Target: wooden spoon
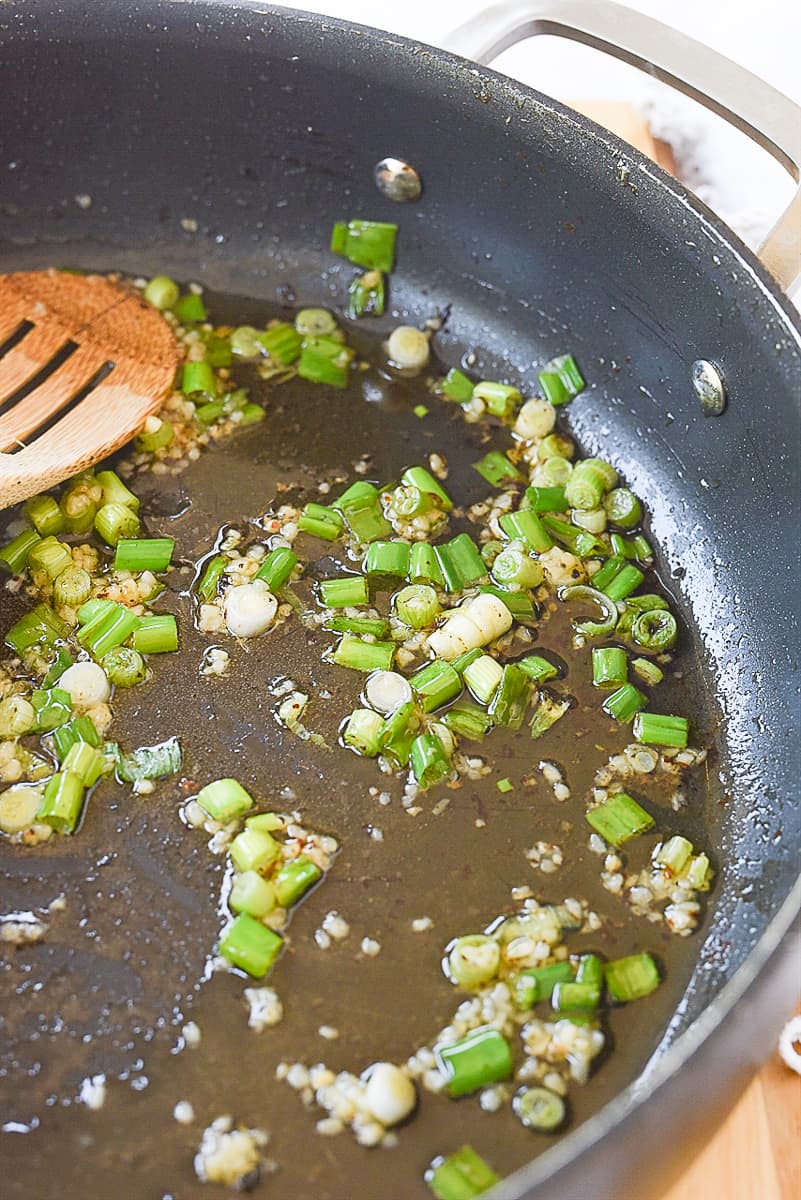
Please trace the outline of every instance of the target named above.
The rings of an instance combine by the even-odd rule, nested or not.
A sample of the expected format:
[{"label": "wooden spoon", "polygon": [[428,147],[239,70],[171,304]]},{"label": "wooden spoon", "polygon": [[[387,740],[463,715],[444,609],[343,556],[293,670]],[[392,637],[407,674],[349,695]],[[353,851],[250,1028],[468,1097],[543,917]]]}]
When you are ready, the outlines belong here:
[{"label": "wooden spoon", "polygon": [[143,425],[147,417],[158,410],[173,383],[180,352],[171,329],[160,313],[145,302],[133,289],[100,276],[73,274],[50,270],[0,275],[0,509],[39,493],[94,464],[126,443]]}]

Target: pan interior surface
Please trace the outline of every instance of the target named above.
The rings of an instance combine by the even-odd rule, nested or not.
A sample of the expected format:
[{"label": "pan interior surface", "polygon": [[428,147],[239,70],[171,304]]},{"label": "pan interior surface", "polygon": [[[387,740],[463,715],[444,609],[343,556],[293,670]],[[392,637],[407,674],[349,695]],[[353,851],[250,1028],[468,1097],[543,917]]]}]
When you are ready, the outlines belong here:
[{"label": "pan interior surface", "polygon": [[[422,311],[451,310],[438,351],[449,366],[476,351],[475,372],[532,386],[540,363],[569,344],[593,384],[571,407],[570,424],[586,450],[614,461],[634,489],[649,498],[661,574],[682,600],[699,696],[716,698],[715,769],[707,781],[708,816],[720,873],[697,961],[660,1053],[664,1053],[710,1006],[766,932],[798,874],[797,793],[799,331],[766,280],[706,213],[620,145],[590,132],[589,126],[488,72],[471,73],[436,53],[389,37],[283,13],[203,4],[145,4],[100,12],[73,4],[48,13],[45,5],[6,5],[0,15],[0,60],[8,94],[17,98],[1,115],[0,251],[4,271],[56,264],[197,279],[217,291],[252,296],[271,305],[290,286],[299,303],[343,304],[346,279],[325,246],[332,220],[360,216],[399,221],[402,251],[391,298],[395,317],[418,320]],[[164,813],[141,812],[132,842],[139,894],[127,896],[123,865],[105,862],[99,846],[92,878],[102,892],[104,870],[120,893],[107,905],[110,938],[119,903],[131,905],[139,918],[137,951],[176,933],[159,922],[160,890],[170,880],[170,905],[183,906],[187,935],[170,946],[182,969],[172,1004],[178,1012],[191,988],[197,944],[211,945],[217,925],[212,903],[218,880],[180,831],[165,834]],[[372,165],[395,153],[417,167],[424,178],[424,197],[416,205],[392,206],[372,185]],[[718,364],[728,384],[728,406],[720,418],[704,418],[690,383],[691,364],[700,357]],[[135,1015],[140,999],[135,974],[109,957],[99,977],[93,950],[85,990],[126,1003]],[[221,718],[185,680],[187,734],[200,717],[231,720],[231,740],[248,738],[234,717]],[[87,867],[76,843],[52,867],[59,880],[79,878]],[[315,787],[315,765],[299,758],[282,764],[299,792]],[[155,737],[179,709],[177,692],[147,713]],[[226,1031],[204,1049],[213,1063],[227,1064],[238,1047]],[[140,1032],[166,1046],[175,1032],[142,1019]],[[208,895],[180,888],[181,872],[190,869]],[[72,998],[75,1029],[91,1007]],[[389,879],[365,890],[366,912]],[[389,954],[375,964],[391,991]],[[226,502],[218,484],[209,509],[219,512]],[[269,447],[260,447],[258,469],[268,471]],[[63,967],[54,948],[50,968],[55,980]],[[361,431],[353,430],[354,457],[361,451]],[[183,1056],[175,1058],[177,1101]],[[122,1165],[142,1167],[135,1151]],[[117,1169],[112,1146],[104,1170]],[[146,1078],[133,1060],[131,1080]]]}]

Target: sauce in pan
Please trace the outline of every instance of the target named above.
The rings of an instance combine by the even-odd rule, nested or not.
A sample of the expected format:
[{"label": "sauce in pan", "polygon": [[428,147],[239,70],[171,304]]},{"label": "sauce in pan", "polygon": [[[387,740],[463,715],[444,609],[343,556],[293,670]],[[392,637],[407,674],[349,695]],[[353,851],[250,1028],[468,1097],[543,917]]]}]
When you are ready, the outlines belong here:
[{"label": "sauce in pan", "polygon": [[[441,369],[396,370],[363,321],[346,335],[359,352],[341,388],[300,378],[257,346],[243,361],[225,365],[232,323],[213,340],[215,388],[248,387],[244,420],[206,409],[204,427],[191,414],[220,396],[174,397],[172,451],[131,452],[114,464],[139,500],[140,536],[176,541],[152,611],[177,616],[178,652],[144,652],[147,680],[113,692],[102,771],[71,837],[62,827],[40,842],[42,792],[59,766],[57,695],[36,699],[39,728],[21,734],[6,703],[0,812],[4,816],[2,1121],[7,1196],[45,1197],[54,1193],[182,1198],[199,1195],[204,1174],[295,1200],[448,1195],[465,1160],[431,1177],[430,1165],[468,1145],[500,1176],[509,1175],[633,1080],[657,1044],[690,976],[694,940],[711,874],[705,862],[703,750],[709,726],[681,637],[663,651],[633,641],[636,596],[668,596],[642,543],[616,565],[643,572],[633,591],[612,601],[616,623],[606,636],[576,638],[575,623],[598,620],[605,607],[562,589],[593,583],[610,559],[609,479],[581,529],[568,506],[539,511],[534,532],[502,521],[542,499],[525,488],[565,486],[541,476],[543,432],[521,440],[520,397],[511,397],[506,420],[448,401],[429,386]],[[326,507],[359,480],[377,486],[378,546],[400,536],[440,547],[461,533],[472,539],[458,590],[434,582],[438,612],[420,631],[399,629],[395,596],[411,579],[373,572],[340,518],[307,509],[312,520],[340,522],[330,541],[302,530],[305,505]],[[516,591],[519,618],[499,632],[477,624],[476,649],[500,665],[545,660],[507,673],[487,698],[471,700],[460,660],[433,633],[446,609],[473,601],[510,539],[534,582]],[[440,781],[419,788],[412,768],[370,755],[414,675],[434,656],[445,682],[430,711],[416,688],[409,742],[426,731]],[[649,726],[617,720],[601,708],[621,687],[620,664],[648,712],[690,717],[689,750],[644,742]],[[271,932],[278,956],[265,977],[241,969],[230,935],[232,888],[241,914]],[[257,633],[269,587],[251,582],[270,552],[285,544],[298,558],[265,633]],[[104,566],[113,556],[97,533],[72,534],[53,533],[66,546],[94,545],[101,562],[81,561],[124,608],[143,599]],[[5,576],[0,612],[3,638],[43,597],[25,569]],[[8,662],[2,690],[33,702],[55,651]],[[200,789],[218,779],[235,779],[250,798],[227,826],[213,823]],[[120,782],[150,760],[130,753],[176,737],[181,764],[161,779]],[[574,559],[514,538],[541,535],[545,516],[588,535]],[[206,299],[214,319],[264,327],[275,315],[242,299]],[[399,525],[397,483],[413,465],[427,526]],[[389,681],[342,664],[342,641],[358,656],[390,643]],[[39,775],[32,818],[14,831],[7,787]],[[619,848],[586,817],[626,794]],[[493,486],[472,465],[491,451],[510,451],[509,478]],[[321,580],[355,579],[354,608],[326,608]],[[467,740],[463,721],[441,722],[454,704],[488,726],[482,741]],[[307,864],[309,887],[282,885],[277,872],[299,857]],[[66,718],[93,711],[68,692]],[[209,448],[195,454],[193,440],[198,429],[212,430]],[[256,585],[255,609],[228,595]],[[12,511],[7,541],[31,524]],[[77,657],[74,620],[59,642]],[[204,341],[189,311],[187,347]],[[593,647],[624,651],[593,666]],[[218,583],[205,572],[217,555],[225,570]],[[456,507],[449,513],[428,486],[443,489]],[[593,671],[611,670],[612,686],[597,687]],[[481,579],[463,574],[483,551]],[[640,523],[616,531],[630,547]],[[246,827],[258,812],[280,815]],[[504,709],[501,686],[517,697]]]}]

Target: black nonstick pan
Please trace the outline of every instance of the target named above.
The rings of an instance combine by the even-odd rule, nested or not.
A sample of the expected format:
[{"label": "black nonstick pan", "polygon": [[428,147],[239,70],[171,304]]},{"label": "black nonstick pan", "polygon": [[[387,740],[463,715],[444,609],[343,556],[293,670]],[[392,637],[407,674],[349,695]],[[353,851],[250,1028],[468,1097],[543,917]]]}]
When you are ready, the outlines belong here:
[{"label": "black nonstick pan", "polygon": [[[128,4],[9,0],[0,7],[0,267],[5,271],[55,265],[166,274],[275,305],[290,290],[303,301],[341,304],[343,284],[325,244],[332,220],[357,214],[399,222],[403,249],[391,299],[397,317],[448,309],[438,352],[451,365],[474,349],[484,371],[513,362],[522,376],[566,344],[592,369],[593,391],[572,404],[569,423],[586,450],[610,458],[649,501],[661,572],[682,605],[696,686],[714,715],[706,813],[720,872],[692,972],[665,1014],[659,1043],[644,1044],[636,1076],[617,1076],[606,1105],[498,1187],[498,1199],[645,1197],[665,1187],[729,1107],[770,1046],[798,987],[799,839],[799,410],[801,406],[801,327],[775,276],[788,286],[798,270],[797,206],[778,227],[765,254],[773,275],[697,199],[623,143],[567,109],[474,63],[376,31],[255,4],[152,0]],[[129,813],[121,800],[109,804],[92,835],[52,854],[4,854],[6,909],[36,906],[60,890],[73,895],[75,936],[44,946],[27,978],[15,976],[2,1008],[8,1041],[7,1080],[37,1076],[48,1054],[73,1083],[87,1074],[93,1047],[146,1098],[150,1053],[166,1056],[214,935],[216,879],[199,846],[188,847],[169,804]],[[5,1195],[46,1198],[79,1185],[91,1194],[197,1196],[192,1174],[159,1184],[158,1146],[175,1138],[168,1112],[121,1104],[119,1142],[110,1124],[81,1123],[53,1092],[29,1131],[4,1133]],[[462,35],[458,48],[490,55],[524,32],[561,32],[598,45],[625,44],[620,56],[675,80],[673,41],[611,6],[568,5],[540,20],[513,3]],[[265,745],[255,745],[234,700],[213,710],[181,669],[157,702],[122,718],[155,739],[165,724],[197,746],[193,770],[208,775],[214,765],[202,733],[210,721],[241,752],[244,772],[264,769]],[[233,477],[241,479],[246,506],[274,482],[268,446],[254,467],[242,453],[228,480],[202,467],[208,513],[222,512]],[[317,764],[268,736],[269,772],[291,778],[303,796],[320,787]],[[401,204],[376,187],[374,167],[387,157],[408,163],[424,182],[421,197]],[[798,162],[779,96],[763,89],[764,143],[788,166]],[[252,1047],[222,1031],[208,1043],[208,1072],[228,1069],[239,1052],[245,1076],[272,1067],[251,1062]],[[346,828],[361,815],[344,779],[331,788],[328,828]],[[711,106],[730,110],[745,75],[718,61]],[[351,992],[345,966],[330,987],[341,988],[356,1024],[375,1018],[370,997]],[[363,890],[367,907],[401,905],[387,875]],[[355,1193],[334,1167],[310,1194],[342,1200]],[[409,834],[410,878],[420,894],[432,877]],[[681,42],[688,91],[699,90],[704,62]],[[379,1193],[390,1200],[412,1195],[387,1165]],[[343,410],[338,438],[357,455],[361,437]],[[322,434],[311,427],[294,448],[314,462]],[[388,1055],[409,1053],[384,1008]],[[337,887],[357,883],[364,865],[354,852]],[[297,1160],[312,1125],[298,1107]],[[753,132],[760,120],[739,114],[735,123]],[[36,980],[46,985],[40,1006],[30,1000]],[[392,995],[389,964],[377,994]],[[348,1147],[343,1170],[363,1152]],[[344,889],[327,906],[346,905]]]}]

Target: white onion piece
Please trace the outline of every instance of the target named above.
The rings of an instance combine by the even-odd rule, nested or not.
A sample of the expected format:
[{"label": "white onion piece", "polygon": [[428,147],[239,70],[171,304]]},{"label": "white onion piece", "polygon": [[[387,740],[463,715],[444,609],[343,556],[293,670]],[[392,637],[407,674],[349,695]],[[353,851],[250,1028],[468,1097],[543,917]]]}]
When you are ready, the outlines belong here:
[{"label": "white onion piece", "polygon": [[111,688],[105,672],[98,664],[87,660],[76,663],[66,669],[57,680],[58,687],[68,692],[74,705],[80,708],[90,708],[97,704],[105,703],[109,699]]},{"label": "white onion piece", "polygon": [[388,715],[394,712],[403,704],[412,699],[412,689],[407,679],[397,672],[385,670],[379,670],[372,673],[368,678],[365,685],[364,694],[366,703],[375,711],[384,715]]},{"label": "white onion piece", "polygon": [[224,617],[229,632],[238,637],[249,638],[265,632],[274,622],[278,607],[278,603],[263,580],[254,580],[253,582],[230,588],[226,594],[224,602]]},{"label": "white onion piece", "polygon": [[399,326],[391,334],[387,343],[387,351],[390,359],[398,367],[404,369],[418,369],[424,367],[429,361],[429,340],[427,335],[413,326]]},{"label": "white onion piece", "polygon": [[394,1064],[383,1062],[374,1065],[369,1071],[364,1099],[365,1106],[372,1116],[386,1127],[394,1126],[410,1115],[416,1106],[417,1096],[414,1083]]}]

